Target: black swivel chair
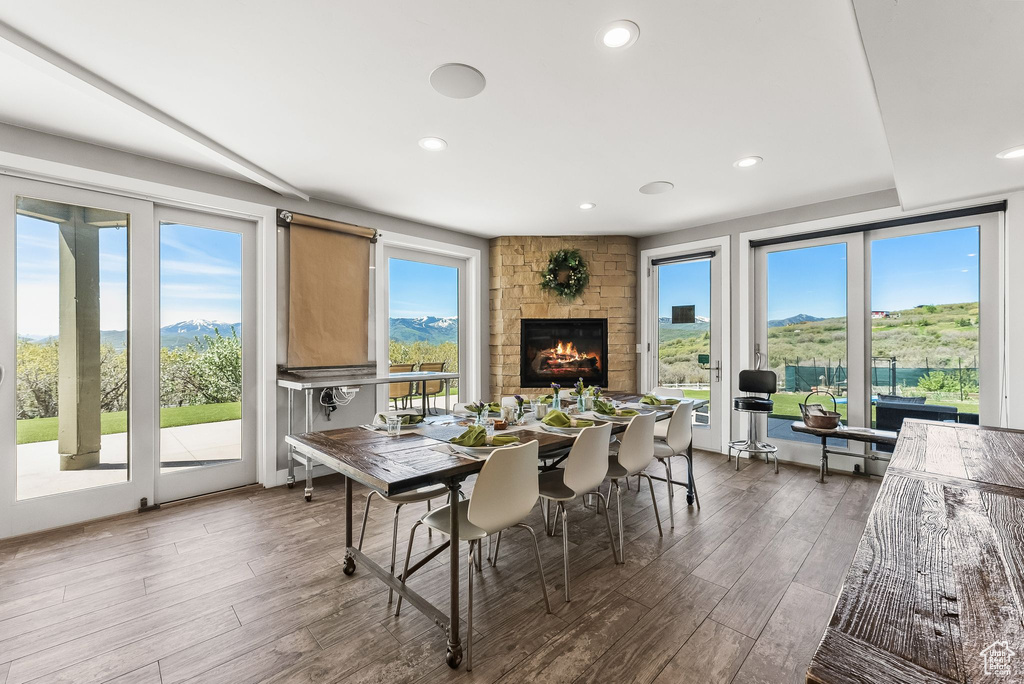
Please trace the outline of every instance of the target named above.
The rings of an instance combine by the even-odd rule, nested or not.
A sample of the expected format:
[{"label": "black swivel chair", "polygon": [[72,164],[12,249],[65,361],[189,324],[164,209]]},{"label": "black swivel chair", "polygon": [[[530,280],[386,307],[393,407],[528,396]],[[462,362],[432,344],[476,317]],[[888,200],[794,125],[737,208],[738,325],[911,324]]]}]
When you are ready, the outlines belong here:
[{"label": "black swivel chair", "polygon": [[760,441],[758,437],[757,416],[770,414],[773,409],[773,402],[770,397],[777,390],[777,374],[769,370],[744,370],[739,373],[739,390],[748,394],[734,398],[734,411],[750,413],[747,439],[732,441],[728,444],[728,455],[731,460],[734,449],[736,453],[736,470],[739,470],[739,454],[745,452],[754,455],[764,454],[767,464],[769,454],[774,458],[775,472],[778,473],[777,447]]}]

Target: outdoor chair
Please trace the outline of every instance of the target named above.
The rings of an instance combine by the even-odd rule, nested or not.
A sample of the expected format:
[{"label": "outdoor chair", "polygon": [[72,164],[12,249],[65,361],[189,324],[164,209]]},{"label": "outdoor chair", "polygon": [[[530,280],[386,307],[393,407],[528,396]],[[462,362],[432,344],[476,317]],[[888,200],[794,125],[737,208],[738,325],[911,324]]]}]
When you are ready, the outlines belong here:
[{"label": "outdoor chair", "polygon": [[[436,408],[436,396],[445,389],[445,382],[442,380],[430,380],[425,382],[425,393],[433,406],[429,410],[433,413]],[[444,372],[446,369],[446,362],[425,362],[420,364],[419,369],[422,372]]]},{"label": "outdoor chair", "polygon": [[[400,399],[402,404],[401,408],[407,408],[409,397],[414,396],[414,383],[406,381],[389,384],[389,399],[394,405],[395,410],[399,409],[398,403]],[[389,374],[413,372],[414,364],[392,364],[389,368]]]}]

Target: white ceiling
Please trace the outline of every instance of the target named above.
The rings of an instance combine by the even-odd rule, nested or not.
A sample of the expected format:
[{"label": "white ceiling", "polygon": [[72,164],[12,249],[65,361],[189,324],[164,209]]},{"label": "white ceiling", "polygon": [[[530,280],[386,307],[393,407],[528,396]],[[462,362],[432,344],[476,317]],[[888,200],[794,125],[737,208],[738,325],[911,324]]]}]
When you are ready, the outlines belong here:
[{"label": "white ceiling", "polygon": [[1024,3],[1017,0],[929,0],[925,2],[880,2],[876,0],[855,0],[856,12],[874,80],[892,156],[897,190],[903,207],[910,209],[1024,188],[1024,159],[1002,160],[994,156],[1002,150],[1024,144],[1024,39]]},{"label": "white ceiling", "polygon": [[[906,4],[866,2],[881,9],[859,13],[871,56],[886,126],[882,122],[852,5],[842,0],[705,0],[665,3],[421,0],[330,2],[326,0],[144,3],[127,0],[15,0],[0,4],[1,20],[312,196],[481,235],[611,233],[650,234],[890,188],[894,185],[891,146],[903,200],[934,186],[935,161],[912,163],[917,152],[893,139],[909,100],[940,96],[926,91],[913,97],[888,94],[926,58],[892,53],[903,33],[925,36]],[[0,54],[0,120],[229,175],[177,134],[115,101],[96,99]],[[446,62],[467,62],[485,73],[488,87],[476,98],[457,100],[439,96],[427,84],[431,69]],[[625,17],[640,25],[640,39],[623,52],[598,47],[594,37],[602,25]],[[676,190],[661,195],[642,195],[637,188],[654,179],[672,181]],[[442,136],[450,146],[442,153],[425,152],[416,143],[423,136]],[[762,155],[764,164],[737,170],[731,162],[746,155]],[[897,31],[886,31],[887,13],[897,17]],[[1020,11],[1024,3],[988,0]],[[579,211],[580,202],[598,203],[592,212]],[[921,139],[923,127],[898,136]]]}]

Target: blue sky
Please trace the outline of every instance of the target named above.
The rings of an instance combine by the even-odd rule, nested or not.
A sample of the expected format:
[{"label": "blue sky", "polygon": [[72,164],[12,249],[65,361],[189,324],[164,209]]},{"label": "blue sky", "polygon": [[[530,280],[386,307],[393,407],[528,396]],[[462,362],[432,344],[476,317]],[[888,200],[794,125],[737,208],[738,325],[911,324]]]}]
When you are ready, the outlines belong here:
[{"label": "blue sky", "polygon": [[444,317],[456,317],[458,313],[458,269],[451,267],[393,258],[389,262],[389,276],[390,318],[413,318],[425,316]]},{"label": "blue sky", "polygon": [[694,305],[696,316],[710,318],[710,260],[700,260],[658,266],[658,307],[659,317],[671,317],[672,306]]},{"label": "blue sky", "polygon": [[[238,234],[163,223],[161,231],[161,326],[194,317],[233,323],[241,320],[241,238]],[[17,220],[16,259],[18,293],[17,330],[19,335],[52,335],[58,332],[59,234],[57,224],[19,214]],[[127,266],[128,228],[101,228],[100,233],[100,284],[101,330],[125,330],[127,326]]]}]

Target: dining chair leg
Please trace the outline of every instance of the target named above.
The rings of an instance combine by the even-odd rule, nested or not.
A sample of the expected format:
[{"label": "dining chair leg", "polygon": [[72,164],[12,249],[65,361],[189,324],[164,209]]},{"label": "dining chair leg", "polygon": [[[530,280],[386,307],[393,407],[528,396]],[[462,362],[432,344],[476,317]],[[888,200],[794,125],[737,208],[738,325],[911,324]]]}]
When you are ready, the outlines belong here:
[{"label": "dining chair leg", "polygon": [[654,491],[652,478],[647,474],[643,472],[643,476],[647,479],[652,499],[652,503],[659,531],[659,536],[663,536],[663,532],[661,523],[659,510],[657,504]]},{"label": "dining chair leg", "polygon": [[[624,537],[623,516],[621,504],[621,499],[620,488],[617,480],[613,480],[616,498],[618,522],[620,558],[622,563],[625,564],[624,541]],[[610,493],[611,486],[609,490]]]},{"label": "dining chair leg", "polygon": [[566,602],[570,602],[570,579],[569,556],[569,546],[568,537],[567,518],[565,506],[564,502],[560,501],[558,505],[562,523],[563,549],[563,559],[565,586],[565,598]]},{"label": "dining chair leg", "polygon": [[491,558],[491,566],[496,567],[498,558],[498,554],[500,550],[500,544],[502,536],[502,531],[499,531],[496,537],[493,554]]},{"label": "dining chair leg", "polygon": [[689,449],[688,448],[684,455],[686,456],[687,462],[688,481],[689,489],[692,492],[693,498],[698,510],[700,510],[699,495],[698,497],[693,470],[692,443]]},{"label": "dining chair leg", "polygon": [[518,523],[515,527],[523,528],[529,532],[532,538],[533,542],[535,559],[540,580],[547,613],[551,613],[551,609],[546,587],[546,583],[543,566],[539,550],[538,540],[536,534],[532,528],[524,523]]},{"label": "dining chair leg", "polygon": [[604,496],[599,490],[596,494],[600,500],[604,502],[605,515],[608,533],[613,555],[614,563],[619,564],[620,562],[619,556],[616,550],[614,535],[612,529],[608,507],[608,502],[604,498]]},{"label": "dining chair leg", "polygon": [[362,520],[361,529],[357,549],[361,551],[367,523],[369,507],[371,499],[376,492],[371,490],[367,495],[366,498]]},{"label": "dining chair leg", "polygon": [[[405,585],[410,561],[412,547],[416,530],[422,523],[421,521],[416,521],[410,532],[409,542],[406,555],[402,577],[402,584]],[[402,603],[402,597],[400,594],[399,596],[396,607],[395,617],[399,616]]]},{"label": "dining chair leg", "polygon": [[476,567],[478,572],[482,572],[482,566],[483,568],[482,559],[482,544],[477,541],[476,548]]},{"label": "dining chair leg", "polygon": [[[474,566],[475,564],[474,555],[479,553],[480,545],[480,540],[469,542],[467,600],[468,606],[466,644],[466,654],[467,672],[472,671],[473,611],[473,588]],[[452,619],[458,619],[456,615]]]},{"label": "dining chair leg", "polygon": [[674,489],[671,460],[671,456],[662,461],[666,471],[666,477],[669,497],[670,519],[670,527],[674,529]]},{"label": "dining chair leg", "polygon": [[[390,570],[392,576],[394,576],[395,571],[397,548],[397,543],[399,516],[400,510],[403,504],[398,504],[395,508],[393,523],[393,531],[392,548]],[[393,589],[389,587],[388,604],[390,605],[393,600]]]}]

